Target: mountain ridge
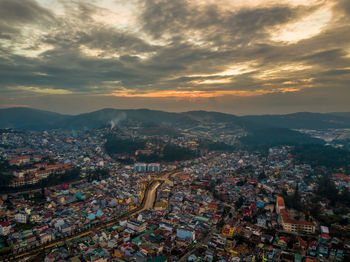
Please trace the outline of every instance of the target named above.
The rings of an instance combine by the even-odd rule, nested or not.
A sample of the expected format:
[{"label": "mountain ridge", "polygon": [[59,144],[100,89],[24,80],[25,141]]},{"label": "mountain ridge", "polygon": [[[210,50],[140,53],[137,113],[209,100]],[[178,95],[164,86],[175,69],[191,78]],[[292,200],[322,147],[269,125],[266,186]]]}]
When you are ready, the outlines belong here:
[{"label": "mountain ridge", "polygon": [[63,129],[91,129],[113,124],[112,122],[118,122],[126,120],[133,122],[138,122],[148,124],[178,126],[186,128],[201,124],[216,123],[221,123],[232,124],[235,126],[251,126],[255,128],[267,127],[297,129],[315,129],[338,128],[350,128],[350,112],[317,113],[305,112],[300,112],[289,114],[251,115],[243,116],[239,116],[231,114],[212,111],[196,110],[178,113],[143,108],[137,109],[120,109],[106,108],[86,113],[75,115],[62,114],[54,112],[31,108],[21,108],[8,108],[0,109],[0,128],[26,129],[30,130]]}]

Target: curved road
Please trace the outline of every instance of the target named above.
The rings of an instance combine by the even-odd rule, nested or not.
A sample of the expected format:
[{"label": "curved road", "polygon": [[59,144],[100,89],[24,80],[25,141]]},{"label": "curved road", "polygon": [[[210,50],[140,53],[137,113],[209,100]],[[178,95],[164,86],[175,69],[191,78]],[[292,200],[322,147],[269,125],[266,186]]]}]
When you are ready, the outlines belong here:
[{"label": "curved road", "polygon": [[99,230],[110,227],[118,222],[129,218],[145,210],[152,208],[153,204],[154,204],[156,192],[159,186],[165,181],[169,180],[169,175],[170,177],[178,172],[175,171],[171,171],[166,173],[161,174],[153,179],[146,187],[144,196],[140,205],[140,206],[121,215],[116,217],[97,225],[89,230],[85,230],[76,234],[77,235],[67,237],[44,245],[39,246],[31,250],[23,252],[17,255],[13,254],[4,257],[0,257],[0,261],[11,261],[21,259],[29,258],[37,256],[41,251],[47,251],[56,246],[76,238],[85,236],[93,233],[93,230]]}]

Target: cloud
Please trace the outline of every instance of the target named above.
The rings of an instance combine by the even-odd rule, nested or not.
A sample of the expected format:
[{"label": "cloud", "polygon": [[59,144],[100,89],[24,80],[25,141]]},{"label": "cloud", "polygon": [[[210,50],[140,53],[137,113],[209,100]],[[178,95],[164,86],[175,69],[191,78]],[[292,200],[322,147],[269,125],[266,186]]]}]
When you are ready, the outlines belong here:
[{"label": "cloud", "polygon": [[54,19],[53,14],[50,10],[39,5],[36,1],[32,0],[2,0],[0,3],[0,21],[13,24],[36,23],[49,22]]},{"label": "cloud", "polygon": [[[348,1],[286,1],[262,0],[250,1],[240,4],[224,0],[217,1],[163,0],[135,0],[123,8],[118,1],[52,1],[53,8],[44,1],[24,0],[5,0],[0,2],[0,91],[5,96],[41,96],[45,94],[95,96],[107,97],[114,96],[149,99],[156,98],[221,98],[258,97],[262,98],[274,94],[301,93],[307,90],[327,90],[331,93],[334,86],[341,88],[346,86],[349,80],[350,46]],[[296,96],[285,96],[293,100]]]}]

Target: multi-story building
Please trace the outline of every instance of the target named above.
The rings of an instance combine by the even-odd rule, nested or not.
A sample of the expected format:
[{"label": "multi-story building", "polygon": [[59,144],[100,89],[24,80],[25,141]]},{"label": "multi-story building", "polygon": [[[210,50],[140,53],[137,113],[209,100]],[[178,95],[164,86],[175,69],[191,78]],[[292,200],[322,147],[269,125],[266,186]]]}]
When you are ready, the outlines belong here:
[{"label": "multi-story building", "polygon": [[19,156],[21,157],[16,157],[11,160],[10,160],[9,164],[11,165],[15,165],[19,166],[22,165],[29,164],[31,160],[30,157],[31,156]]},{"label": "multi-story building", "polygon": [[39,235],[40,239],[41,244],[42,243],[46,243],[51,241],[52,240],[52,236],[51,233],[43,233]]},{"label": "multi-story building", "polygon": [[315,224],[311,222],[295,220],[290,218],[289,214],[287,210],[281,210],[281,217],[282,225],[284,230],[290,232],[300,232],[300,231],[308,233],[314,233],[315,231]]},{"label": "multi-story building", "polygon": [[300,231],[308,233],[314,233],[316,225],[312,222],[303,221],[297,220],[291,218],[288,211],[285,207],[284,199],[282,197],[278,196],[277,195],[276,204],[276,211],[280,216],[281,223],[284,230],[290,232],[300,232]]},{"label": "multi-story building", "polygon": [[133,230],[138,233],[139,233],[143,232],[146,228],[146,224],[148,223],[136,221],[131,221],[131,220],[127,222],[127,227]]},{"label": "multi-story building", "polygon": [[15,220],[19,223],[27,223],[27,215],[24,213],[18,213],[16,214],[15,215]]},{"label": "multi-story building", "polygon": [[160,172],[160,164],[158,163],[150,163],[152,164],[148,164],[147,169],[148,172]]},{"label": "multi-story building", "polygon": [[135,163],[134,167],[134,171],[137,172],[147,172],[147,164],[143,163]]}]

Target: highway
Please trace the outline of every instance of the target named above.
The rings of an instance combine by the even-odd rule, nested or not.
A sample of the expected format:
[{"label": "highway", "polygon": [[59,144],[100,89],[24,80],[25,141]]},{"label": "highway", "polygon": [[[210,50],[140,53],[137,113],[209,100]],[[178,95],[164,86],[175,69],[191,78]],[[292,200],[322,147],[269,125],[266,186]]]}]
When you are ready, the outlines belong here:
[{"label": "highway", "polygon": [[160,185],[165,181],[169,180],[169,176],[177,174],[179,172],[173,171],[170,172],[162,173],[156,177],[153,178],[148,184],[145,190],[143,198],[140,205],[136,208],[129,211],[121,215],[100,223],[88,229],[78,232],[72,236],[68,236],[62,239],[59,239],[49,243],[38,246],[28,251],[23,252],[18,254],[11,254],[4,257],[0,257],[0,261],[10,261],[22,259],[31,258],[37,256],[41,252],[47,252],[52,248],[65,242],[72,240],[76,238],[82,237],[93,233],[93,231],[98,230],[104,229],[112,226],[118,222],[129,218],[145,210],[152,208],[155,200],[157,190]]}]

